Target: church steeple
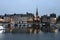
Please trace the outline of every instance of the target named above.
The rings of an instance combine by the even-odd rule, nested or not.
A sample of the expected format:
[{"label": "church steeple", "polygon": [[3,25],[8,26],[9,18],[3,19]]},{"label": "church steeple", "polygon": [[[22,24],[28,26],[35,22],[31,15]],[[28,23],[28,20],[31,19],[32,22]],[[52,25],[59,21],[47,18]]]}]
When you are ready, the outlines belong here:
[{"label": "church steeple", "polygon": [[36,14],[34,18],[34,20],[39,20],[38,12],[38,8],[36,8]]},{"label": "church steeple", "polygon": [[36,17],[38,17],[38,8],[36,8]]}]

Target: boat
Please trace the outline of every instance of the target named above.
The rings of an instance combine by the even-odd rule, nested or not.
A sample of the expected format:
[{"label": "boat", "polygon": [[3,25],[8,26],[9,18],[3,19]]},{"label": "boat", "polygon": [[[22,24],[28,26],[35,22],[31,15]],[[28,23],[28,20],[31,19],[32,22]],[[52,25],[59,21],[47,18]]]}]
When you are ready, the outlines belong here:
[{"label": "boat", "polygon": [[0,26],[0,33],[1,33],[5,32],[4,28],[2,27],[4,26]]}]

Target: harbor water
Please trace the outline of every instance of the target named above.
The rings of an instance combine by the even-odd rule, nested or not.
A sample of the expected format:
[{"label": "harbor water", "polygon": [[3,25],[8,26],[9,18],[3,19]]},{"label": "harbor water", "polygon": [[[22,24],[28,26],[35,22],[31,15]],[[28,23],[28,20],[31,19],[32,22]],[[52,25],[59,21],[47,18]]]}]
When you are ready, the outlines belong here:
[{"label": "harbor water", "polygon": [[50,32],[46,33],[40,31],[39,33],[0,33],[0,40],[60,40],[60,32],[52,33],[48,33]]}]

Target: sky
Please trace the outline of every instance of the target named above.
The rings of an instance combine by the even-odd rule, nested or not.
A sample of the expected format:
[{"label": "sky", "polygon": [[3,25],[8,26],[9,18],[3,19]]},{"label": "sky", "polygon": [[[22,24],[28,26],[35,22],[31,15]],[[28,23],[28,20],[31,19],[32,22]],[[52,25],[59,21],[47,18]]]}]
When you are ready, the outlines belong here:
[{"label": "sky", "polygon": [[21,14],[23,13],[24,14],[27,12],[35,14],[36,12],[36,8],[38,8],[39,16],[46,15],[46,14],[49,15],[52,13],[56,13],[56,15],[60,15],[60,0],[0,0],[0,15],[4,15],[5,13],[8,14],[14,14],[12,13]]}]

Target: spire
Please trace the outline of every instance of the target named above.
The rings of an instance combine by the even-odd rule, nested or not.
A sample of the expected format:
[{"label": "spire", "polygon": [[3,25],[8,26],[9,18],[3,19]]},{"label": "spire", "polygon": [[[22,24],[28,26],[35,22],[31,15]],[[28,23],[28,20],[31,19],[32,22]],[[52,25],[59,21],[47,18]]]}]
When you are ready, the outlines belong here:
[{"label": "spire", "polygon": [[38,16],[38,8],[36,8],[36,16]]},{"label": "spire", "polygon": [[36,8],[36,16],[34,18],[35,21],[40,21],[40,19],[38,15],[38,8]]}]

